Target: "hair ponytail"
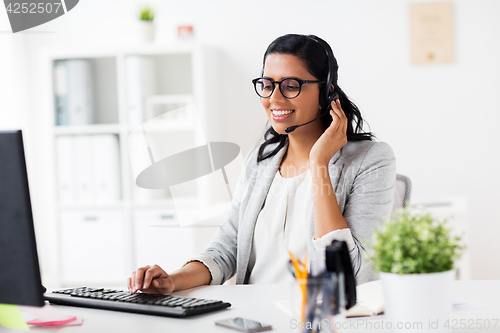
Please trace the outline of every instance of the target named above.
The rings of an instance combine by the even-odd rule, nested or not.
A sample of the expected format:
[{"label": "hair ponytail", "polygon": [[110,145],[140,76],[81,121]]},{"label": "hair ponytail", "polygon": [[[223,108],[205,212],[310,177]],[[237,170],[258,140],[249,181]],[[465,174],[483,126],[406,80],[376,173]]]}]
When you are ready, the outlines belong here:
[{"label": "hair ponytail", "polygon": [[[339,95],[339,99],[343,110],[348,120],[346,134],[348,141],[372,140],[374,136],[371,132],[363,132],[363,123],[364,121],[361,115],[361,113],[357,106],[353,103],[339,86],[335,86],[335,90]],[[326,125],[325,130],[330,125],[332,120],[331,117],[327,117],[327,121],[323,122]]]}]

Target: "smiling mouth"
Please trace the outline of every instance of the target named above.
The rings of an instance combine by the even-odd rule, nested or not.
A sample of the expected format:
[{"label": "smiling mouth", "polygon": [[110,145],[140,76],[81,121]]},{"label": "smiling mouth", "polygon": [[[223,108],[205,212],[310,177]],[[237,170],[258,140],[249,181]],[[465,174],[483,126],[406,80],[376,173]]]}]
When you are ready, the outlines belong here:
[{"label": "smiling mouth", "polygon": [[293,110],[271,110],[271,111],[274,116],[279,116],[277,117],[287,115],[295,111]]}]

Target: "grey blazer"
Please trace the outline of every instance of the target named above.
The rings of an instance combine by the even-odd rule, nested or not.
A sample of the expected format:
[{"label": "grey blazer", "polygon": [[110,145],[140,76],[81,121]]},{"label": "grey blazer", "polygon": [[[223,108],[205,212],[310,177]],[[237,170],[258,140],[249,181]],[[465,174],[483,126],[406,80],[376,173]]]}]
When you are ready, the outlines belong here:
[{"label": "grey blazer", "polygon": [[[391,147],[383,142],[361,141],[354,142],[350,141],[334,155],[329,164],[329,172],[339,207],[351,232],[356,246],[350,253],[356,279],[358,284],[374,280],[376,276],[363,254],[367,249],[366,241],[371,239],[374,229],[378,228],[383,220],[389,219],[392,211],[396,174],[395,158]],[[224,220],[206,250],[191,260],[203,262],[211,272],[213,284],[221,284],[236,274],[236,284],[247,284],[249,275],[248,266],[253,240],[254,229],[258,215],[262,208],[272,181],[276,173],[285,149],[281,149],[276,155],[257,164],[258,149],[254,149],[247,156],[235,190],[230,208]],[[311,214],[308,237],[308,249],[311,254],[314,249],[313,241],[314,233],[314,214]]]}]

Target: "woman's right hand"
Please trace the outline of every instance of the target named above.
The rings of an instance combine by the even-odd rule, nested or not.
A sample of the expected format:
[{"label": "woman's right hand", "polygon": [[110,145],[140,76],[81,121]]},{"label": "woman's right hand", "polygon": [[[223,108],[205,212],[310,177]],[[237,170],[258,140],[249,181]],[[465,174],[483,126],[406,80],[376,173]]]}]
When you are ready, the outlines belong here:
[{"label": "woman's right hand", "polygon": [[138,269],[132,273],[131,277],[129,277],[127,283],[129,292],[135,293],[140,290],[147,293],[158,294],[169,294],[175,290],[175,285],[174,281],[171,276],[167,273],[160,267],[156,265],[151,266],[147,265],[149,266],[142,267]]}]

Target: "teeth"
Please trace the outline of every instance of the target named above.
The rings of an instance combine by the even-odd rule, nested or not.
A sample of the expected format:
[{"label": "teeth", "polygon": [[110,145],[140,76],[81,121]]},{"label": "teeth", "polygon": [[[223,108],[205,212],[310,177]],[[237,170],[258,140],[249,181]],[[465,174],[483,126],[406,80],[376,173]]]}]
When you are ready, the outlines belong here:
[{"label": "teeth", "polygon": [[293,110],[279,111],[274,110],[271,112],[275,115],[280,116],[288,114],[293,112]]}]

